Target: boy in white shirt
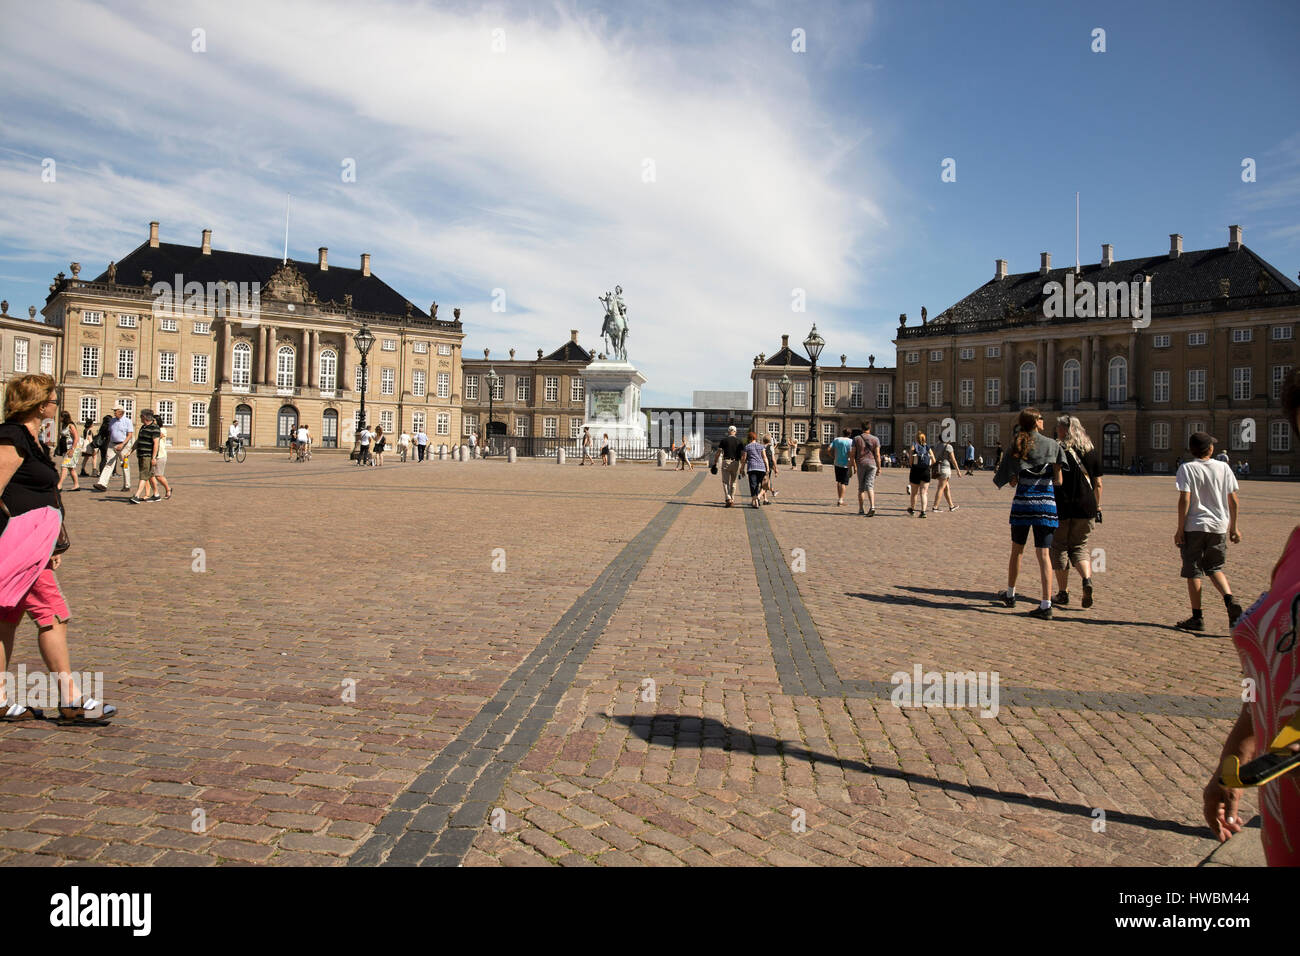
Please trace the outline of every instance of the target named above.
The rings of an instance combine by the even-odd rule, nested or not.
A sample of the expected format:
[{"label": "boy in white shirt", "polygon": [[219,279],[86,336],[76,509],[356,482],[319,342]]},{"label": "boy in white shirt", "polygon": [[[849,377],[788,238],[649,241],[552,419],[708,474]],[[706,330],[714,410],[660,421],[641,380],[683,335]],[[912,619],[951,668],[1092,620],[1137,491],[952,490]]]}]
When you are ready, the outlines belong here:
[{"label": "boy in white shirt", "polygon": [[1217,439],[1205,432],[1196,432],[1189,437],[1189,449],[1196,458],[1179,466],[1176,478],[1178,492],[1178,524],[1174,542],[1182,554],[1181,576],[1186,579],[1191,607],[1191,617],[1179,623],[1178,627],[1193,631],[1204,631],[1201,603],[1202,586],[1201,577],[1203,572],[1223,597],[1231,628],[1244,611],[1234,598],[1224,571],[1228,540],[1238,544],[1242,539],[1238,526],[1238,483],[1229,465],[1212,457]]}]

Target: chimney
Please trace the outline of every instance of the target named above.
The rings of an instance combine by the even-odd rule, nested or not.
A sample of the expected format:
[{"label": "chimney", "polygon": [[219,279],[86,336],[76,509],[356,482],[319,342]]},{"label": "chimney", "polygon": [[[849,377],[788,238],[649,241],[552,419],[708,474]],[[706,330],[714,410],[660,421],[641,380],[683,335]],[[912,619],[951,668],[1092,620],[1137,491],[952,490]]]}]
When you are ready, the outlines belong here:
[{"label": "chimney", "polygon": [[370,254],[366,253],[361,254],[361,270],[363,277],[368,277],[371,275],[370,268]]},{"label": "chimney", "polygon": [[1170,234],[1170,246],[1169,259],[1176,259],[1180,257],[1182,253],[1182,248],[1183,236],[1180,234]]},{"label": "chimney", "polygon": [[1051,270],[1051,252],[1042,252],[1041,254],[1040,275],[1044,276],[1048,275]]},{"label": "chimney", "polygon": [[211,229],[204,229],[202,232],[202,236],[201,251],[203,255],[211,255]]},{"label": "chimney", "polygon": [[578,343],[578,330],[574,329],[576,330],[571,330],[571,341],[574,345]]},{"label": "chimney", "polygon": [[1229,251],[1237,251],[1243,246],[1242,231],[1241,225],[1230,225],[1229,230],[1229,242],[1228,247]]},{"label": "chimney", "polygon": [[159,248],[159,222],[155,221],[150,221],[150,227],[149,244],[150,248]]},{"label": "chimney", "polygon": [[1106,268],[1114,264],[1113,248],[1113,244],[1107,243],[1102,245],[1101,267]]},{"label": "chimney", "polygon": [[787,351],[789,347],[789,334],[784,334],[781,336],[782,340],[782,348]]},{"label": "chimney", "polygon": [[327,247],[319,247],[318,252],[318,268],[322,271],[328,271],[327,254],[328,252]]},{"label": "chimney", "polygon": [[1008,272],[1008,262],[1004,259],[995,259],[995,279],[997,280],[1006,279]]}]

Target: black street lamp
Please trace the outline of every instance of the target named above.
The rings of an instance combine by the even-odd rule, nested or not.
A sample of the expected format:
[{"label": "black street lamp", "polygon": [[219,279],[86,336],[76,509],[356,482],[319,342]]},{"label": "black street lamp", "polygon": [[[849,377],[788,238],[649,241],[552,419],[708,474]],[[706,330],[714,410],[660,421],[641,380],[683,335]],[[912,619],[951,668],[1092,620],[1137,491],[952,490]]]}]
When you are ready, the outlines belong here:
[{"label": "black street lamp", "polygon": [[787,465],[791,463],[787,433],[787,413],[788,397],[792,382],[787,373],[782,375],[779,385],[782,396],[782,407],[783,411],[780,453],[780,464]]},{"label": "black street lamp", "polygon": [[814,323],[803,345],[811,360],[810,429],[810,434],[804,450],[805,455],[802,467],[802,471],[822,471],[820,459],[821,444],[817,436],[817,404],[818,400],[817,363],[820,355],[825,346],[825,340],[818,334]]},{"label": "black street lamp", "polygon": [[489,391],[489,419],[484,447],[484,455],[487,455],[493,435],[494,403],[495,390],[501,379],[494,367],[490,367],[485,380]]},{"label": "black street lamp", "polygon": [[[361,356],[361,389],[359,419],[357,429],[358,433],[366,428],[365,397],[367,385],[367,356],[374,342],[374,336],[363,321],[361,327],[353,336],[355,344]],[[358,463],[362,464],[360,455],[358,455]]]}]

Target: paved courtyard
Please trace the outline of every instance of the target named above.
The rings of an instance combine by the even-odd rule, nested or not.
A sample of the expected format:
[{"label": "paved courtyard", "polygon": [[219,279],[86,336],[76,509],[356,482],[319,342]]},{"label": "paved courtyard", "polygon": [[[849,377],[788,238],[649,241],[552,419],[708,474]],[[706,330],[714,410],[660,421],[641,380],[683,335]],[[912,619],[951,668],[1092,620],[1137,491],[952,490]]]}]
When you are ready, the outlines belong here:
[{"label": "paved courtyard", "polygon": [[[902,469],[883,472],[878,518],[834,507],[833,474],[782,473],[775,506],[724,510],[717,477],[629,463],[606,469],[530,461],[404,464],[362,470],[335,456],[300,465],[266,454],[228,465],[213,455],[173,456],[174,500],[136,507],[117,491],[66,495],[74,546],[59,577],[72,606],[73,667],[105,672],[107,696],[124,714],[107,729],[12,724],[0,731],[0,861],[29,864],[591,865],[932,864],[1196,865],[1216,847],[1201,822],[1200,793],[1240,702],[1240,674],[1219,599],[1207,595],[1207,633],[1176,631],[1187,601],[1173,544],[1172,477],[1107,477],[1096,607],[1059,609],[1056,621],[1038,622],[990,600],[1005,579],[1009,494],[994,490],[988,473],[954,481],[959,512],[908,518]],[[1256,598],[1296,518],[1300,486],[1261,482],[1243,486],[1243,543],[1230,549],[1228,574],[1244,604]],[[890,675],[921,670],[997,672],[1000,709],[893,707]],[[33,626],[23,625],[12,666],[40,667]],[[1036,592],[1036,570],[1027,558],[1020,591]]]}]

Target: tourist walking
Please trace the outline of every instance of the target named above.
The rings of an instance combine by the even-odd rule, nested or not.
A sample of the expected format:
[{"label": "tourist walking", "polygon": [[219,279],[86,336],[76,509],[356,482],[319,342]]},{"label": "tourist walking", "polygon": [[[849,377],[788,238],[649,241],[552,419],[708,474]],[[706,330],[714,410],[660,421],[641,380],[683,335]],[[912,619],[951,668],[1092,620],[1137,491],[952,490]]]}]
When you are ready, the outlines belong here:
[{"label": "tourist walking", "polygon": [[[878,471],[882,465],[879,439],[871,433],[872,421],[863,421],[861,433],[853,439],[852,456],[856,469],[858,480],[858,497],[859,509],[858,514],[873,518],[876,514],[874,486]],[[867,504],[869,508],[864,509]]]},{"label": "tourist walking", "polygon": [[107,430],[108,438],[108,446],[106,460],[93,489],[102,492],[107,490],[107,484],[119,464],[123,470],[123,491],[130,491],[129,447],[135,432],[135,426],[131,419],[126,416],[124,408],[120,407],[115,408]]},{"label": "tourist walking", "polygon": [[939,454],[935,473],[936,485],[934,501],[934,510],[938,512],[942,511],[941,501],[946,498],[950,512],[957,510],[951,495],[951,478],[955,475],[960,477],[961,473],[952,444],[945,442]]},{"label": "tourist walking", "polygon": [[471,430],[469,437],[470,458],[473,459],[477,457],[477,453],[478,443],[476,431]]},{"label": "tourist walking", "polygon": [[968,440],[965,451],[965,470],[967,476],[972,476],[976,466],[976,451],[972,440]]},{"label": "tourist walking", "polygon": [[1059,525],[1051,540],[1050,555],[1055,572],[1057,588],[1053,601],[1056,606],[1067,606],[1069,602],[1068,586],[1069,570],[1072,564],[1082,577],[1082,608],[1093,606],[1093,584],[1089,543],[1095,521],[1101,521],[1102,465],[1098,449],[1094,446],[1079,419],[1069,415],[1060,415],[1056,423],[1056,436],[1067,461],[1062,477],[1062,485],[1055,490]]},{"label": "tourist walking", "polygon": [[1217,439],[1207,433],[1197,431],[1190,436],[1188,446],[1195,459],[1179,466],[1175,482],[1179,495],[1177,507],[1178,524],[1174,540],[1182,555],[1181,576],[1186,579],[1192,615],[1176,625],[1186,630],[1203,631],[1201,574],[1206,575],[1223,598],[1230,627],[1236,624],[1244,609],[1235,600],[1223,569],[1226,562],[1228,540],[1238,544],[1242,538],[1238,525],[1238,483],[1229,465],[1212,458]]},{"label": "tourist walking", "polygon": [[749,431],[747,437],[747,443],[743,448],[745,466],[751,495],[751,507],[757,508],[761,505],[762,486],[766,476],[767,468],[765,446],[759,441],[755,432]]},{"label": "tourist walking", "polygon": [[[71,615],[55,576],[66,547],[60,549],[56,539],[60,536],[59,474],[52,460],[41,448],[35,439],[44,414],[57,408],[54,379],[47,374],[27,374],[8,380],[4,391],[4,422],[0,426],[0,521],[10,534],[0,536],[0,557],[5,563],[5,589],[0,594],[0,673],[7,673],[17,629],[25,612],[34,620],[38,630],[38,649],[49,673],[55,677],[59,688],[59,723],[103,724],[116,715],[118,709],[83,694],[71,667],[67,643],[67,624]],[[43,718],[45,714],[6,698],[8,681],[0,681],[0,721],[13,722]],[[19,521],[27,512],[41,512]]]},{"label": "tourist walking", "polygon": [[1000,441],[996,444],[995,455],[993,465],[995,472],[1000,468],[1004,452],[1002,444]]},{"label": "tourist walking", "polygon": [[772,441],[770,435],[763,435],[762,442],[764,446],[767,465],[767,472],[763,484],[763,504],[771,504],[770,498],[778,495],[774,485],[774,479],[777,473],[777,466]]},{"label": "tourist walking", "polygon": [[155,489],[160,486],[166,493],[163,497],[164,500],[172,498],[172,490],[168,481],[165,477],[165,472],[168,455],[168,445],[170,437],[166,427],[162,423],[161,419],[156,419],[159,426],[158,453],[151,469],[155,485]]},{"label": "tourist walking", "polygon": [[1058,522],[1054,489],[1062,483],[1062,468],[1066,460],[1060,444],[1042,433],[1042,415],[1035,407],[1021,409],[1018,420],[1019,428],[1011,452],[1005,455],[994,477],[995,486],[1001,488],[1014,481],[1015,491],[1010,514],[1012,546],[1008,569],[1008,586],[997,594],[1009,608],[1015,605],[1015,586],[1024,549],[1031,531],[1034,537],[1034,547],[1039,566],[1042,597],[1038,607],[1029,612],[1032,617],[1052,619],[1049,551]]},{"label": "tourist walking", "polygon": [[720,442],[716,450],[711,468],[712,474],[718,474],[720,467],[726,508],[733,507],[733,498],[740,459],[743,453],[744,445],[737,436],[736,426],[732,425],[728,427],[728,433]]},{"label": "tourist walking", "polygon": [[842,507],[844,503],[844,496],[850,479],[852,467],[850,457],[852,449],[851,430],[845,427],[840,435],[831,442],[830,450],[833,456],[837,499],[836,503],[837,507]]},{"label": "tourist walking", "polygon": [[603,433],[602,446],[600,454],[603,466],[609,466],[611,463],[611,451],[608,433]]},{"label": "tourist walking", "polygon": [[693,470],[693,463],[691,462],[687,443],[685,440],[677,451],[678,455],[679,465],[677,470]]},{"label": "tourist walking", "polygon": [[78,477],[93,477],[93,474],[87,475],[87,466],[91,467],[93,472],[94,442],[92,434],[94,427],[93,419],[87,418],[82,422],[81,439],[79,444],[80,456],[80,462],[78,470]]},{"label": "tourist walking", "polygon": [[589,460],[594,466],[594,460],[591,455],[592,442],[592,438],[590,434],[589,427],[584,426],[582,438],[582,457],[580,461],[580,466],[585,465]]},{"label": "tourist walking", "polygon": [[414,437],[418,461],[423,463],[426,459],[428,442],[429,440],[427,435],[421,427],[417,431]]},{"label": "tourist walking", "polygon": [[928,504],[928,489],[931,478],[931,468],[934,463],[934,454],[927,442],[927,436],[923,431],[917,434],[917,440],[910,450],[910,465],[908,482],[909,500],[908,515],[915,514],[916,499],[919,493],[921,503],[919,518],[925,518]]},{"label": "tourist walking", "polygon": [[161,438],[160,429],[151,410],[142,410],[141,415],[142,425],[136,439],[135,446],[139,469],[138,487],[134,495],[129,499],[131,503],[139,503],[162,500],[157,494],[153,479],[152,465],[157,460],[158,444]]},{"label": "tourist walking", "polygon": [[95,454],[91,463],[92,477],[97,476],[107,462],[109,456],[111,428],[115,416],[111,411],[101,422],[95,437]]},{"label": "tourist walking", "polygon": [[399,456],[399,461],[403,463],[407,462],[409,452],[411,443],[411,437],[404,429],[399,436],[397,443],[397,447]]},{"label": "tourist walking", "polygon": [[65,477],[71,477],[73,481],[72,491],[80,490],[78,472],[81,456],[81,439],[78,428],[74,423],[69,412],[61,412],[60,435],[58,450],[63,456],[58,484],[60,492]]}]

